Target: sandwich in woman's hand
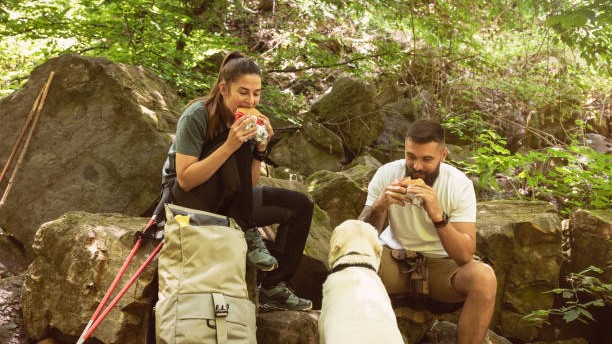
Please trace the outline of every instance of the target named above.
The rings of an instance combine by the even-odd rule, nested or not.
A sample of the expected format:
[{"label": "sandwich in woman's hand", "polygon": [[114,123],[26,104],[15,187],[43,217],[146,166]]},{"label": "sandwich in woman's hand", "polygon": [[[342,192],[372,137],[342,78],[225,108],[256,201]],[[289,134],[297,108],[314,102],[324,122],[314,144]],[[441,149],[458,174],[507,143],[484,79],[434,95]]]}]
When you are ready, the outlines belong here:
[{"label": "sandwich in woman's hand", "polygon": [[252,121],[246,127],[246,129],[252,128],[255,124],[257,127],[257,132],[254,138],[253,138],[257,143],[262,144],[266,143],[268,138],[268,132],[263,120],[259,117],[264,116],[255,108],[246,108],[238,107],[234,115],[234,120],[236,120],[243,116],[248,116],[252,117]]}]

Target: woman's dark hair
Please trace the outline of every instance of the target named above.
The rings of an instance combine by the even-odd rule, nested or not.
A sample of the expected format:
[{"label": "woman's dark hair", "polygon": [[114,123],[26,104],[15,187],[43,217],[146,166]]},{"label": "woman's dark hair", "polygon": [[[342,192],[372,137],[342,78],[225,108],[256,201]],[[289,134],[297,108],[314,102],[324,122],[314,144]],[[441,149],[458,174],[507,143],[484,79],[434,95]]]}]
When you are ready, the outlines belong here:
[{"label": "woman's dark hair", "polygon": [[442,146],[445,145],[445,135],[444,130],[440,123],[434,120],[422,119],[414,122],[410,125],[405,135],[405,139],[409,139],[414,142],[419,144],[428,143],[433,141],[441,144]]},{"label": "woman's dark hair", "polygon": [[221,121],[233,121],[233,114],[224,104],[223,97],[219,88],[219,84],[225,82],[228,87],[239,78],[244,75],[253,74],[261,77],[261,70],[253,60],[247,57],[242,52],[234,51],[226,55],[221,65],[218,76],[208,95],[204,97],[197,98],[189,102],[188,106],[197,101],[204,101],[208,114],[207,140],[215,137],[221,130],[219,125]]}]

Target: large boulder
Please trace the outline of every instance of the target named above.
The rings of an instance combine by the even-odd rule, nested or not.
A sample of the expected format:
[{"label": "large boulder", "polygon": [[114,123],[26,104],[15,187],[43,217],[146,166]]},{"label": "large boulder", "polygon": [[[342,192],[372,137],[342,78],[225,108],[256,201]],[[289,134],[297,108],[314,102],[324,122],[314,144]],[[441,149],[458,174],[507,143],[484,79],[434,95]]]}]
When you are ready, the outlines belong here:
[{"label": "large boulder", "polygon": [[[93,214],[82,212],[69,212],[56,220],[43,224],[37,232],[34,248],[37,257],[28,268],[22,292],[22,303],[25,328],[31,339],[43,339],[54,333],[76,340],[82,332],[120,268],[128,256],[134,244],[135,233],[146,223],[145,219],[113,214]],[[146,269],[100,324],[91,337],[107,344],[116,343],[128,344],[133,343],[142,343],[145,333],[148,315],[153,296],[151,286],[156,270],[156,265],[150,265]],[[136,271],[146,259],[156,243],[144,241],[125,273],[115,292],[119,291],[125,283]]]},{"label": "large boulder", "polygon": [[[570,262],[567,267],[568,273],[578,273],[592,265],[604,269],[609,266],[612,261],[612,210],[593,211],[579,210],[571,214],[570,236],[571,238],[571,249]],[[610,284],[612,283],[612,272],[609,268],[605,273],[600,276],[603,282]]]},{"label": "large boulder", "polygon": [[552,308],[554,297],[549,291],[558,287],[562,254],[561,221],[553,206],[545,202],[515,201],[492,201],[478,203],[477,236],[479,256],[488,258],[492,263],[498,282],[496,305],[492,326],[500,335],[526,341],[536,338],[541,325],[523,321],[522,317],[533,311]]},{"label": "large boulder", "polygon": [[158,77],[141,67],[113,63],[105,58],[87,58],[75,55],[65,55],[50,60],[34,70],[24,88],[0,100],[0,164],[4,165],[37,95],[51,72],[55,72],[37,127],[5,205],[0,211],[0,226],[13,235],[24,245],[29,258],[35,233],[41,223],[55,219],[67,211],[79,210],[97,213],[114,212],[137,216],[142,214],[154,203],[160,188],[160,172],[168,150],[181,105],[173,90]]},{"label": "large boulder", "polygon": [[[321,123],[339,136],[343,141],[348,150],[347,154],[357,156],[382,133],[384,126],[374,100],[374,90],[362,81],[349,78],[340,78],[334,84],[330,92],[316,101],[311,108],[317,122]],[[349,161],[353,156],[348,156]]]},{"label": "large boulder", "polygon": [[311,175],[306,181],[309,191],[318,205],[324,209],[328,214],[330,218],[330,223],[333,228],[345,220],[357,218],[364,206],[367,194],[368,183],[380,165],[375,159],[368,160],[362,159],[365,164],[356,164],[344,171],[336,172],[321,170]]},{"label": "large boulder", "polygon": [[288,177],[294,174],[301,176],[307,176],[319,170],[328,170],[335,171],[340,170],[343,153],[335,152],[332,145],[332,149],[320,146],[309,137],[305,130],[299,130],[294,134],[283,139],[273,146],[269,157],[280,169],[285,171],[283,174]]},{"label": "large boulder", "polygon": [[285,344],[289,343],[296,344],[318,344],[319,340],[317,323],[318,319],[318,312],[274,311],[274,312],[260,313],[257,318],[257,342],[260,344]]},{"label": "large boulder", "polygon": [[384,131],[376,140],[376,145],[397,146],[401,146],[403,149],[405,136],[408,126],[417,119],[422,117],[421,112],[414,100],[404,98],[385,105],[381,109],[381,116],[384,126]]}]

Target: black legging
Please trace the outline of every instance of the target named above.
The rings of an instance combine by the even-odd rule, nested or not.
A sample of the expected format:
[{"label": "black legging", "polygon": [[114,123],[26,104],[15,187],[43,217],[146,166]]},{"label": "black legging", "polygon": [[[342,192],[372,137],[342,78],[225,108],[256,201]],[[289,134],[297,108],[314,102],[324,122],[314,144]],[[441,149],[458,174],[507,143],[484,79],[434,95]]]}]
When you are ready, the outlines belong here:
[{"label": "black legging", "polygon": [[255,224],[260,227],[279,223],[274,247],[270,251],[278,259],[278,268],[265,274],[262,279],[262,286],[265,288],[274,286],[280,282],[287,281],[292,278],[300,263],[310,227],[314,206],[312,200],[302,193],[286,189],[267,186],[255,186],[254,191],[253,208]]}]

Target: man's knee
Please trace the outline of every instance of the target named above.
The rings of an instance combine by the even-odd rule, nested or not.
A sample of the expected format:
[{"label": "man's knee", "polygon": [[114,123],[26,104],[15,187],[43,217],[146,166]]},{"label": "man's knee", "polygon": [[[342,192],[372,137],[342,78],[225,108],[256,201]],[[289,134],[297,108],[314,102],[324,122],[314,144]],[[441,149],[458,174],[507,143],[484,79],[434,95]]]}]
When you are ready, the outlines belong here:
[{"label": "man's knee", "polygon": [[497,287],[497,281],[495,273],[491,266],[485,263],[477,261],[473,261],[461,267],[456,276],[455,277],[455,288],[459,291],[465,294],[476,293],[482,297],[494,301]]}]

